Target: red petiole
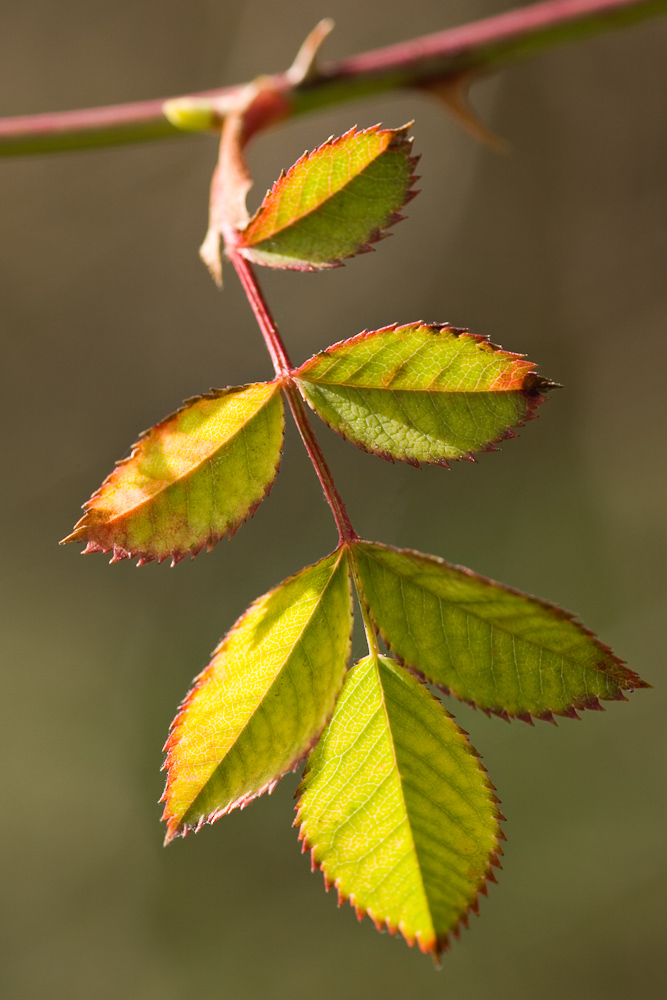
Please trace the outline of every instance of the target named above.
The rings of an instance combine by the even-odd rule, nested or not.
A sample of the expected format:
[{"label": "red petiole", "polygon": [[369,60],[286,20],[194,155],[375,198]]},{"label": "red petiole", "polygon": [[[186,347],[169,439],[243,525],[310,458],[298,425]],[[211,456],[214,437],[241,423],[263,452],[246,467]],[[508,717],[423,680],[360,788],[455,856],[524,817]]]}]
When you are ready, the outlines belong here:
[{"label": "red petiole", "polygon": [[339,535],[340,544],[347,544],[359,538],[351,523],[344,504],[311,425],[305,405],[292,375],[293,368],[280,334],[262,292],[252,266],[233,248],[228,247],[228,253],[237,273],[257,321],[273,364],[276,375],[287,397],[292,414],[332,512]]}]

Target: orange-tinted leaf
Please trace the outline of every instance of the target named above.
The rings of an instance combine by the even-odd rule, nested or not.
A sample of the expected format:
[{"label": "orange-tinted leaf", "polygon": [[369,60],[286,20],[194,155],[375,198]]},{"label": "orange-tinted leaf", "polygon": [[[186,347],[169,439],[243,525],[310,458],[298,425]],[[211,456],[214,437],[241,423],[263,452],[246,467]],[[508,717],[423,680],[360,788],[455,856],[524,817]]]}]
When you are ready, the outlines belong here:
[{"label": "orange-tinted leaf", "polygon": [[411,155],[411,143],[406,134],[408,126],[396,130],[374,127],[361,131],[352,129],[339,138],[329,140],[313,152],[305,154],[276,183],[242,233],[238,245],[239,252],[252,262],[271,267],[310,271],[339,266],[344,259],[369,249],[369,245],[382,237],[386,228],[403,218],[398,211],[416,194],[411,189],[415,160]]},{"label": "orange-tinted leaf", "polygon": [[495,450],[495,442],[516,436],[514,429],[533,417],[547,390],[554,385],[536,373],[534,365],[519,355],[504,351],[484,338],[449,326],[417,322],[363,333],[320,352],[293,373],[308,404],[339,434],[359,447],[387,459],[404,461],[414,465],[424,462],[447,466],[451,460],[472,459],[475,452]]},{"label": "orange-tinted leaf", "polygon": [[283,404],[279,388],[274,381],[215,391],[187,402],[182,408],[145,433],[84,507],[85,514],[65,541],[87,542],[85,552],[113,550],[113,560],[138,557],[140,563],[172,557],[172,565],[189,553],[194,556],[206,545],[210,549],[226,534],[232,534],[243,520],[252,514],[272,485],[280,461],[284,424]]}]

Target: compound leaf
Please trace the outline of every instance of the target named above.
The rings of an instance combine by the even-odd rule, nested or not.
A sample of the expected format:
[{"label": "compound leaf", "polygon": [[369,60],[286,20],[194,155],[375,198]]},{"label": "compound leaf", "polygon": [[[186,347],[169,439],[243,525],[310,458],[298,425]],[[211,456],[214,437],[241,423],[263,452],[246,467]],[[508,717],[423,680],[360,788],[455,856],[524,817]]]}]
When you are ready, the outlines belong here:
[{"label": "compound leaf", "polygon": [[450,459],[471,458],[474,452],[494,449],[493,442],[515,436],[511,428],[522,425],[545,399],[544,391],[553,385],[535,373],[535,366],[518,355],[500,350],[485,339],[451,327],[416,323],[363,333],[314,356],[293,373],[307,402],[327,424],[358,447],[390,460],[401,460],[417,466],[420,462],[448,465]]},{"label": "compound leaf", "polygon": [[411,142],[406,135],[409,125],[397,130],[374,127],[361,131],[352,129],[339,138],[329,140],[313,152],[304,154],[276,183],[239,237],[238,251],[250,261],[270,267],[310,271],[340,266],[344,259],[371,249],[370,244],[381,238],[386,228],[403,218],[398,212],[415,194],[411,189],[415,160],[411,155]]},{"label": "compound leaf", "polygon": [[167,841],[215,819],[274,787],[281,776],[298,765],[327,724],[343,682],[350,648],[352,619],[348,551],[340,549],[328,557],[296,574],[253,603],[225,637],[179,710],[166,745],[168,778],[164,795]]},{"label": "compound leaf", "polygon": [[114,550],[113,561],[138,556],[140,564],[171,557],[174,564],[189,553],[194,556],[205,544],[210,550],[226,533],[232,534],[244,519],[251,515],[273,484],[280,460],[284,427],[283,403],[278,384],[271,382],[217,390],[189,401],[182,408],[146,432],[134,446],[129,457],[121,462],[84,507],[85,514],[65,541],[87,541],[85,552]]},{"label": "compound leaf", "polygon": [[566,611],[431,556],[363,541],[353,548],[366,603],[384,641],[400,660],[446,691],[490,713],[529,719],[533,716],[553,721],[553,715],[576,716],[576,709],[600,708],[599,700],[625,700],[622,692],[648,686],[591,633]]},{"label": "compound leaf", "polygon": [[436,954],[447,947],[449,933],[467,920],[467,910],[477,906],[477,897],[497,860],[499,831],[497,801],[487,776],[465,734],[423,684],[386,656],[370,656],[357,663],[348,676],[330,724],[308,759],[297,816],[305,846],[311,848],[313,863],[323,870],[327,885],[334,883],[341,899],[349,899],[360,917],[367,912],[380,929],[400,930],[410,945],[417,941],[422,951]]}]

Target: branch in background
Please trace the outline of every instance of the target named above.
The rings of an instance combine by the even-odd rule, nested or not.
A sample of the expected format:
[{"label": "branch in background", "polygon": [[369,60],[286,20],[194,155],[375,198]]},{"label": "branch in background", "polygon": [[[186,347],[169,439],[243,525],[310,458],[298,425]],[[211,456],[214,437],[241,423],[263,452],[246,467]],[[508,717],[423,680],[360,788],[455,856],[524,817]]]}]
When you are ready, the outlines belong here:
[{"label": "branch in background", "polygon": [[[305,73],[298,73],[299,66],[270,78],[271,87],[285,96],[294,115],[309,112],[330,104],[403,88],[428,88],[435,83],[489,73],[548,48],[667,13],[667,0],[549,0],[467,25],[398,44],[318,67],[314,60]],[[91,109],[0,119],[0,156],[23,155],[106,146],[180,136],[192,132],[218,130],[226,114],[235,107],[246,84],[184,96],[166,101],[162,99]]]}]

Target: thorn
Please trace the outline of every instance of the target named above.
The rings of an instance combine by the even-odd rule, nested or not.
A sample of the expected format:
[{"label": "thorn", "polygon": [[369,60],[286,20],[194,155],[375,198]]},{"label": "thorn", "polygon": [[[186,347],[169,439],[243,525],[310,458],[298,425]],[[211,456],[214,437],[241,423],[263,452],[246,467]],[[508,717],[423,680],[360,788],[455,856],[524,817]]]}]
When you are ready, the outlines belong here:
[{"label": "thorn", "polygon": [[454,121],[478,141],[497,153],[508,152],[508,143],[499,137],[484,125],[476,115],[469,102],[468,93],[471,84],[475,79],[477,75],[474,71],[467,71],[452,77],[431,81],[419,87],[433,95],[443,105]]},{"label": "thorn", "polygon": [[293,62],[286,75],[291,85],[296,85],[316,78],[319,74],[317,59],[321,46],[334,27],[334,21],[328,17],[319,22],[306,38],[302,44]]}]

